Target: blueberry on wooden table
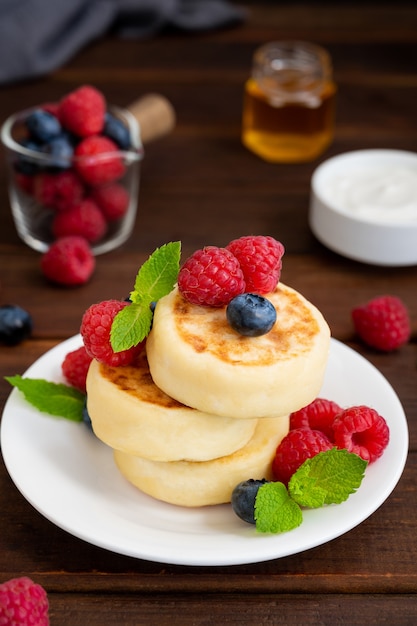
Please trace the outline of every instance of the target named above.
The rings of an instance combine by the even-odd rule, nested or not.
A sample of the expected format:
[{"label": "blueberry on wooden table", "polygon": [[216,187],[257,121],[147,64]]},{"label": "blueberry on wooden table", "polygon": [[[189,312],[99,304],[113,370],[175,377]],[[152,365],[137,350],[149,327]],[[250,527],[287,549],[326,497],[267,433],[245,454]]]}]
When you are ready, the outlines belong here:
[{"label": "blueberry on wooden table", "polygon": [[20,343],[31,335],[33,324],[31,316],[27,311],[16,305],[2,305],[0,308],[0,343],[12,346]]}]

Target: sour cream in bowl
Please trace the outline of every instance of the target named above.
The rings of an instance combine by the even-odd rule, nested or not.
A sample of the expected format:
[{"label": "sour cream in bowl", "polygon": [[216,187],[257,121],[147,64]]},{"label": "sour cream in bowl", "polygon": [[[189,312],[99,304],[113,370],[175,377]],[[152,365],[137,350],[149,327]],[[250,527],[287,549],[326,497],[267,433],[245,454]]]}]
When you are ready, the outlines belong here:
[{"label": "sour cream in bowl", "polygon": [[397,150],[362,150],[341,154],[322,163],[312,175],[309,221],[313,234],[330,249],[349,258],[366,263],[384,266],[408,266],[417,264],[417,153]]}]

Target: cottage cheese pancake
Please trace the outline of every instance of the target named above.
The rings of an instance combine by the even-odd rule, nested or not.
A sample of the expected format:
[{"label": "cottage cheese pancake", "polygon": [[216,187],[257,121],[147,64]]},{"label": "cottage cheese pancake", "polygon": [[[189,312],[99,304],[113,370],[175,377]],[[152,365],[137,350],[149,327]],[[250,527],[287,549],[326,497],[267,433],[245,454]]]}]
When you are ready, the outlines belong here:
[{"label": "cottage cheese pancake", "polygon": [[180,506],[194,507],[218,504],[230,502],[233,489],[240,482],[250,477],[257,479],[272,479],[271,466],[275,451],[282,438],[287,434],[289,426],[289,416],[259,420],[254,435],[246,446],[230,455],[204,462],[190,462],[186,461],[170,462],[156,462],[115,450],[114,455],[116,464],[126,479],[145,493],[157,499]]},{"label": "cottage cheese pancake", "polygon": [[94,431],[98,438],[111,447],[129,453],[160,461],[189,460],[202,461],[230,454],[245,445],[253,435],[257,420],[240,420],[210,415],[188,407],[169,397],[154,384],[150,375],[145,352],[142,352],[134,366],[112,367],[93,360],[90,366],[87,379],[88,409]]},{"label": "cottage cheese pancake", "polygon": [[246,337],[235,332],[227,322],[225,309],[193,305],[185,300],[176,288],[158,302],[155,311],[152,330],[147,339],[147,353],[151,375],[155,383],[170,396],[187,405],[211,414],[244,419],[286,415],[310,403],[320,391],[326,366],[330,344],[330,330],[320,311],[295,290],[279,282],[274,292],[267,295],[277,310],[277,320],[271,331],[259,337]]}]

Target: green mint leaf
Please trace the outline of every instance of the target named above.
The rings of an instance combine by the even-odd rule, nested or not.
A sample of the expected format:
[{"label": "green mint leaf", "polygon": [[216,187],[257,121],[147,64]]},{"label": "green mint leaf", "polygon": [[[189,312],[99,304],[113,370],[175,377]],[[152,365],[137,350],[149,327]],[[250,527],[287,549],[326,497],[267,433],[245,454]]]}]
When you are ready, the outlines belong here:
[{"label": "green mint leaf", "polygon": [[112,348],[115,352],[120,352],[138,344],[148,335],[151,327],[153,314],[149,303],[143,303],[137,302],[125,307],[115,316],[111,327],[110,340]]},{"label": "green mint leaf", "polygon": [[302,507],[317,508],[327,504],[338,504],[344,501],[359,488],[362,482],[367,464],[361,457],[344,449],[333,448],[306,460],[294,474],[289,483],[288,488],[290,496]]},{"label": "green mint leaf", "polygon": [[129,349],[144,340],[151,328],[152,320],[152,312],[150,308],[151,303],[157,301],[162,297],[172,291],[178,277],[181,251],[181,242],[170,242],[156,249],[139,270],[136,277],[134,288],[130,295],[131,305],[126,307],[115,316],[111,328],[110,341],[113,351],[120,352]]},{"label": "green mint leaf", "polygon": [[78,422],[82,421],[82,414],[85,397],[81,392],[72,387],[59,383],[55,383],[41,379],[22,378],[19,374],[11,377],[4,377],[8,382],[22,392],[26,400],[36,408],[42,412],[59,417],[64,417],[72,421]]},{"label": "green mint leaf", "polygon": [[134,290],[131,294],[131,300],[134,302],[147,300],[149,302],[156,301],[171,291],[173,288],[178,276],[181,250],[181,242],[170,242],[156,249],[144,264],[140,268],[135,281]]},{"label": "green mint leaf", "polygon": [[279,482],[272,482],[263,484],[259,489],[255,501],[255,514],[256,528],[259,532],[270,533],[280,533],[289,531],[299,526],[302,522],[302,512],[297,503],[292,500],[284,484]]}]

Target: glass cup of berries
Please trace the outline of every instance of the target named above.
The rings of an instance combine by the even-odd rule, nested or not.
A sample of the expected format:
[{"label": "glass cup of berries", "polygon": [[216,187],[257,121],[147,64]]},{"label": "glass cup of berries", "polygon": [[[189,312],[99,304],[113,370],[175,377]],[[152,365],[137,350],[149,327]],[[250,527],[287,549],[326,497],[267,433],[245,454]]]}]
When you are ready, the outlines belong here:
[{"label": "glass cup of berries", "polygon": [[110,251],[124,243],[131,235],[136,217],[139,188],[140,163],[144,155],[140,122],[130,110],[108,106],[102,93],[92,86],[84,85],[64,96],[58,103],[49,103],[14,114],[5,121],[0,132],[10,174],[9,193],[12,212],[18,234],[22,240],[32,248],[43,253],[59,238],[76,235],[86,239],[95,255]]}]

